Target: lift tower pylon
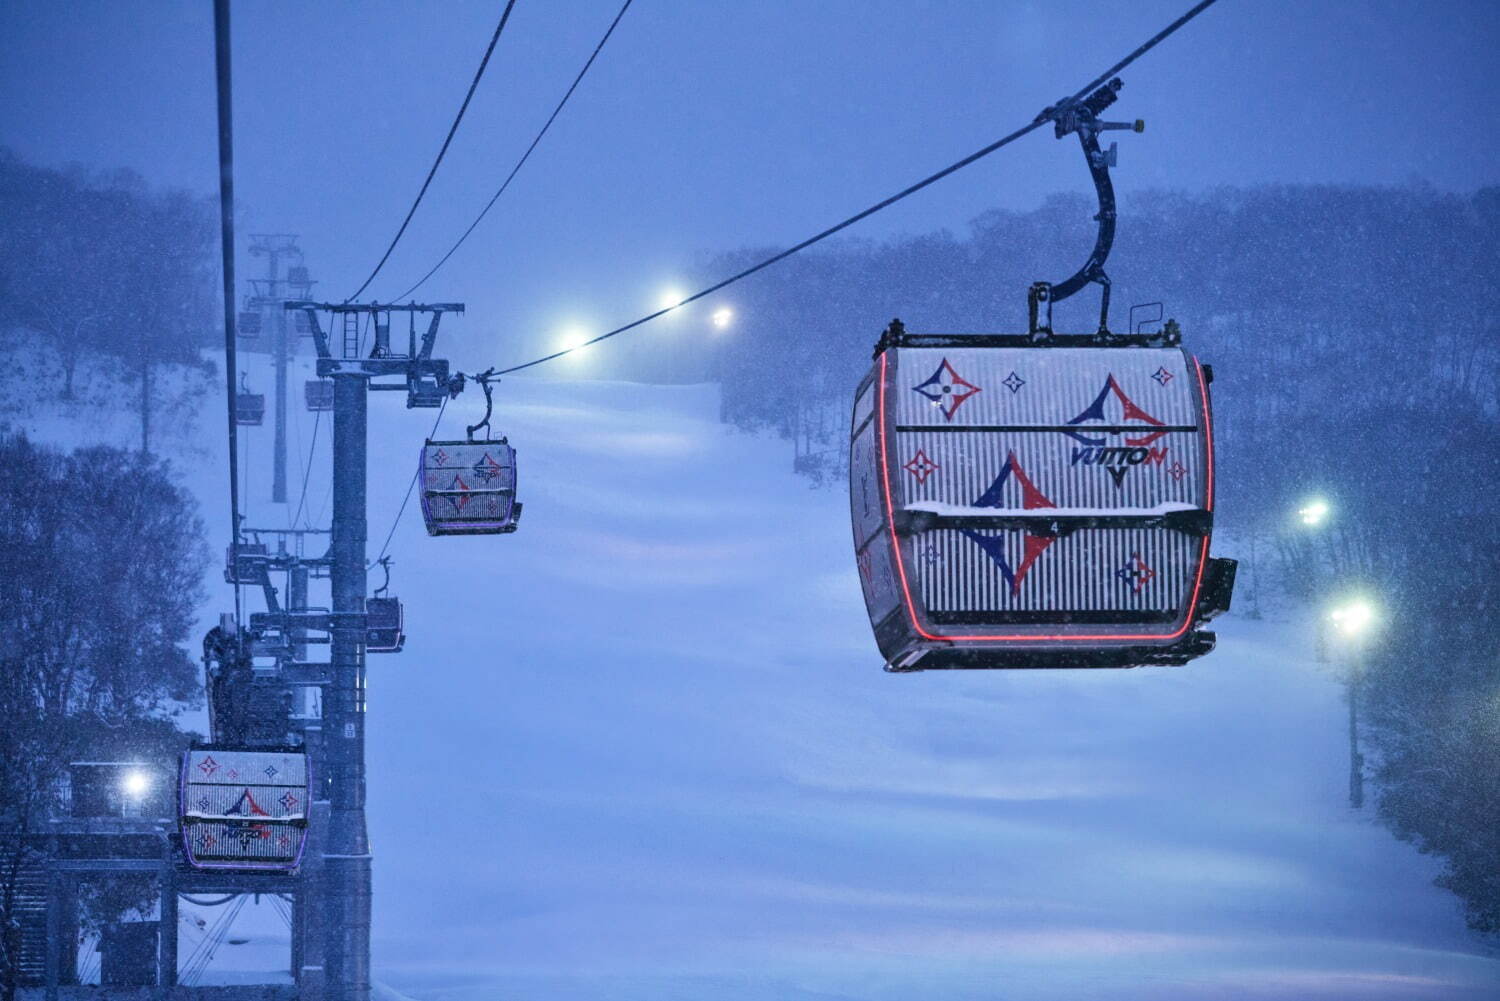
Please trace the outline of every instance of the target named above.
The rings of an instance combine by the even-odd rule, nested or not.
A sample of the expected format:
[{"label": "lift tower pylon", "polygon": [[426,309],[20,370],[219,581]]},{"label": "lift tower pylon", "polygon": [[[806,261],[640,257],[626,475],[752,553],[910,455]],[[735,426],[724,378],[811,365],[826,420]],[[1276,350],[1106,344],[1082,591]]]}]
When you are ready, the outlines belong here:
[{"label": "lift tower pylon", "polygon": [[[368,629],[365,599],[367,584],[367,392],[406,391],[408,407],[437,407],[463,389],[463,376],[450,374],[447,361],[431,357],[442,315],[463,312],[463,304],[322,303],[292,300],[283,309],[305,313],[318,354],[317,374],[334,382],[333,511],[329,554],[332,604],[330,615],[330,674],[323,700],[323,729],[330,801],[330,818],[322,861],[325,996],[331,1001],[369,1001],[372,868],[365,812],[365,663]],[[346,317],[367,313],[376,338],[368,354],[360,358],[358,343],[341,340],[339,357],[333,354],[330,338],[319,323],[318,312],[331,314],[331,328],[340,329]],[[392,313],[411,314],[411,332],[404,352],[394,349],[389,332]],[[418,313],[430,316],[427,329],[418,343],[415,320]],[[381,380],[399,376],[399,382]]]},{"label": "lift tower pylon", "polygon": [[[301,266],[302,252],[297,246],[296,234],[251,234],[249,251],[252,256],[267,257],[267,278],[251,280],[254,291],[245,305],[257,310],[268,306],[272,311],[272,351],[275,367],[273,473],[272,480],[272,503],[287,503],[287,386],[289,361],[295,351],[296,339],[288,329],[288,314],[280,306],[289,299],[305,300],[315,282],[308,278],[306,268]],[[282,276],[282,266],[289,260],[295,262]]]}]

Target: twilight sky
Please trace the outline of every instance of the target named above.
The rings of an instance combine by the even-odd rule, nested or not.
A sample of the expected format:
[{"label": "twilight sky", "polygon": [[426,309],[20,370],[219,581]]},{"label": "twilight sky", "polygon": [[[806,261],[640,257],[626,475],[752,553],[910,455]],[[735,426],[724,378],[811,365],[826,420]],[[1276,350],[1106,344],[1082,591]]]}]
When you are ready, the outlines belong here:
[{"label": "twilight sky", "polygon": [[[991,141],[1101,71],[1188,6],[1185,0],[1141,0],[1132,4],[788,0],[741,3],[637,0],[569,107],[506,196],[423,295],[470,304],[460,344],[446,342],[460,368],[515,361],[552,346],[567,324],[602,330],[643,313],[707,251],[790,244]],[[1393,3],[1388,0],[1312,0],[1295,4],[1224,0],[1129,70],[1115,118],[1146,118],[1147,134],[1123,137],[1117,181],[1127,219],[1131,192],[1156,185],[1192,189],[1270,181],[1398,183],[1417,178],[1459,192],[1500,181],[1490,104],[1500,86],[1500,5],[1488,2]],[[324,296],[343,298],[362,280],[395,230],[443,137],[503,6],[503,2],[266,2],[234,4],[237,174],[241,232],[298,232]],[[211,3],[8,0],[0,6],[0,144],[41,163],[133,168],[155,184],[216,190]],[[395,296],[433,263],[485,202],[538,128],[618,8],[617,0],[520,0],[451,151],[406,238],[368,295]],[[989,206],[1028,208],[1053,191],[1090,189],[1076,149],[1040,132],[855,229],[862,239],[963,226]]]}]

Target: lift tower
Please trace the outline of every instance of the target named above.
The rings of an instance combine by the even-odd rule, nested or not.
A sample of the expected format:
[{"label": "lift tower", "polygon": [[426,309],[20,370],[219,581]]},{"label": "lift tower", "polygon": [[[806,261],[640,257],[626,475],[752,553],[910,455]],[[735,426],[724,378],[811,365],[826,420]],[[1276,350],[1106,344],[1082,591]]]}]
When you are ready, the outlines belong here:
[{"label": "lift tower", "polygon": [[[448,361],[431,357],[442,315],[464,311],[459,303],[422,304],[332,303],[289,301],[283,308],[306,316],[316,346],[318,375],[334,381],[333,504],[330,547],[332,604],[329,620],[331,643],[329,678],[323,701],[323,734],[332,806],[323,857],[323,927],[325,931],[324,977],[329,1001],[368,1001],[370,994],[371,863],[365,814],[364,716],[365,711],[367,482],[367,392],[405,391],[408,407],[437,407],[463,390],[463,376],[450,376]],[[406,312],[411,322],[405,353],[394,351],[390,339],[391,316]],[[339,353],[319,323],[318,312],[327,312],[340,337]],[[374,345],[365,353],[359,333],[365,315],[374,331]],[[419,343],[416,332],[417,313],[430,317]]]},{"label": "lift tower", "polygon": [[[281,307],[289,299],[305,301],[316,283],[310,279],[294,234],[251,234],[249,251],[252,256],[267,257],[267,278],[250,279],[255,292],[247,298],[246,307],[254,312],[268,307],[271,311],[272,335],[271,349],[275,365],[275,404],[272,503],[287,503],[287,385],[289,359],[295,352],[296,339],[288,330],[289,321],[296,320],[295,331],[302,332],[302,314],[289,315]],[[287,265],[283,276],[282,264]]]}]

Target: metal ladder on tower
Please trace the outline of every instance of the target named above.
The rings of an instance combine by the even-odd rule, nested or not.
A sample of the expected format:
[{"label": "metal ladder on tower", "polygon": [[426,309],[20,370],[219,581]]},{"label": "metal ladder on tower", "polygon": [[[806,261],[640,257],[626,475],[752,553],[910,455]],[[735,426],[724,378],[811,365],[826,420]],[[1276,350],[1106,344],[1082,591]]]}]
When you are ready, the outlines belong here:
[{"label": "metal ladder on tower", "polygon": [[360,343],[359,330],[359,314],[355,312],[343,312],[343,358],[353,358],[358,355]]}]

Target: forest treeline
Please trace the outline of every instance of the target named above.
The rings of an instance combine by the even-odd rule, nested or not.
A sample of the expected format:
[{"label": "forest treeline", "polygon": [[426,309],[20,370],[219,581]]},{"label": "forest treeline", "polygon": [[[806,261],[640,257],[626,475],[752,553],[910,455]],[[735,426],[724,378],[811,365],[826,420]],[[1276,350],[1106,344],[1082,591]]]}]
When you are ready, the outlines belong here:
[{"label": "forest treeline", "polygon": [[[188,423],[217,384],[202,349],[220,343],[214,202],[182,192],[152,190],[139,175],[39,168],[0,149],[0,443],[0,913],[0,999],[16,996],[27,929],[24,883],[40,864],[49,818],[64,810],[69,762],[84,759],[171,762],[192,736],[176,725],[181,711],[202,704],[198,665],[187,653],[209,558],[195,504],[170,468],[153,455],[165,422]],[[6,418],[33,418],[50,407],[132,417],[139,423],[139,449],[85,446],[66,453],[7,432]],[[124,875],[91,883],[81,902],[80,919],[90,929],[153,900],[150,882]]]},{"label": "forest treeline", "polygon": [[[1220,525],[1244,565],[1237,607],[1244,609],[1268,587],[1319,609],[1343,594],[1365,593],[1382,609],[1381,630],[1363,654],[1362,712],[1382,818],[1401,836],[1448,860],[1443,882],[1463,897],[1473,927],[1500,932],[1500,512],[1497,400],[1500,394],[1500,188],[1459,196],[1423,187],[1275,186],[1187,194],[1159,192],[1125,196],[1109,271],[1114,280],[1113,329],[1127,329],[1130,304],[1159,300],[1182,325],[1189,348],[1214,366]],[[1064,279],[1093,246],[1095,204],[1080,196],[1058,196],[1031,212],[992,211],[975,220],[967,236],[939,233],[875,243],[848,243],[800,256],[732,289],[735,331],[677,346],[670,357],[620,350],[620,364],[638,378],[722,382],[724,420],[745,429],[776,432],[793,441],[795,467],[817,481],[843,476],[849,403],[880,332],[894,316],[915,332],[1018,332],[1025,329],[1025,292],[1031,281]],[[1097,321],[1098,293],[1090,289],[1056,308],[1057,329],[1090,332]],[[1300,531],[1293,512],[1313,494],[1328,498],[1336,515],[1319,534]],[[706,260],[699,276],[706,284],[762,258],[760,247]],[[1336,669],[1349,669],[1358,651],[1330,649]]]},{"label": "forest treeline", "polygon": [[[41,871],[49,819],[63,813],[69,762],[83,760],[171,762],[192,736],[177,726],[178,714],[203,702],[198,667],[187,651],[203,590],[203,569],[209,558],[195,502],[161,461],[143,452],[91,446],[67,453],[35,444],[23,436],[0,434],[0,720],[0,881],[0,999],[13,999],[20,980],[31,903],[22,892],[29,873]],[[154,899],[151,881],[123,876],[93,884],[79,917],[92,929],[130,909],[148,909]]]},{"label": "forest treeline", "polygon": [[[112,395],[115,409],[135,412],[143,448],[148,448],[163,413],[185,418],[212,383],[213,368],[202,358],[202,349],[222,341],[216,285],[217,218],[214,201],[185,192],[152,190],[140,176],[128,171],[94,173],[78,168],[56,170],[31,164],[0,148],[0,349],[7,357],[5,386],[12,407],[43,396],[72,402],[83,393]],[[169,365],[188,377],[166,381],[159,377]]]}]

